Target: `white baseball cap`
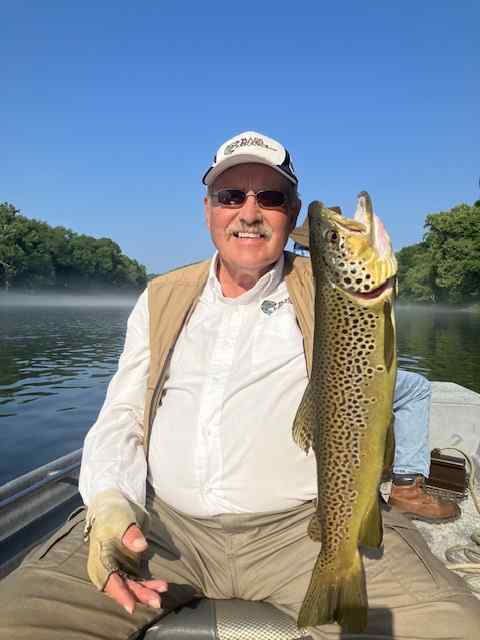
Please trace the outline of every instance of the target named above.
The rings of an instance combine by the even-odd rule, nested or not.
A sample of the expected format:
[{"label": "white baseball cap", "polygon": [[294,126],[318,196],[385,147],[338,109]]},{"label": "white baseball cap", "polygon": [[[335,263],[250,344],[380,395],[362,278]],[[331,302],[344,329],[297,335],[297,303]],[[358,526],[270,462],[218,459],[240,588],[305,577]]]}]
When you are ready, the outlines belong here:
[{"label": "white baseball cap", "polygon": [[212,164],[203,177],[202,181],[205,185],[209,185],[222,173],[228,168],[237,165],[250,162],[268,165],[280,173],[296,186],[298,182],[291,160],[289,152],[278,141],[256,132],[248,131],[239,134],[228,140],[219,147]]}]

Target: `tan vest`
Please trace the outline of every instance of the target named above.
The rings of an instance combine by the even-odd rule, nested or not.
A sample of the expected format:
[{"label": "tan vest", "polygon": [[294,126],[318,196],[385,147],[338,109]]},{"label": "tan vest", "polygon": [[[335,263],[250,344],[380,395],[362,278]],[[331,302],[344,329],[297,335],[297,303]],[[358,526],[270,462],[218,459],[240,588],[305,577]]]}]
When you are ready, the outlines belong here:
[{"label": "tan vest", "polygon": [[[158,408],[161,404],[162,394],[170,359],[177,339],[185,323],[191,315],[207,281],[211,259],[172,271],[153,279],[148,286],[148,301],[150,324],[150,363],[144,414],[144,445],[147,452],[150,438],[151,428]],[[314,291],[310,258],[296,255],[290,252],[285,252],[284,276],[300,329],[303,336],[307,370],[309,377],[311,372],[313,347]]]}]

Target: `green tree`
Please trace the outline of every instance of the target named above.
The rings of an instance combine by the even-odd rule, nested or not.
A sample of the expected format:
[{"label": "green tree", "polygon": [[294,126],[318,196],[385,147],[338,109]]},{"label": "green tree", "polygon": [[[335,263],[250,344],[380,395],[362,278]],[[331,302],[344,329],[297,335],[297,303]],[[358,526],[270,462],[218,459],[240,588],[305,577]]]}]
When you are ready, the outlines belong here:
[{"label": "green tree", "polygon": [[46,223],[21,216],[17,216],[14,226],[16,247],[20,258],[16,264],[15,287],[32,289],[48,287],[54,283],[54,270],[49,246],[50,228]]},{"label": "green tree", "polygon": [[7,290],[10,288],[16,273],[17,251],[14,238],[15,232],[14,225],[18,211],[14,206],[5,202],[0,204],[0,286]]},{"label": "green tree", "polygon": [[118,244],[108,238],[97,239],[93,237],[76,233],[61,226],[52,228],[46,223],[20,215],[18,210],[11,204],[5,203],[0,206],[0,286],[8,290],[10,287],[28,289],[58,289],[71,291],[107,289],[137,290],[145,287],[147,282],[146,270],[143,266],[123,254]]},{"label": "green tree", "polygon": [[397,254],[397,258],[399,267],[398,273],[399,293],[401,299],[428,302],[435,301],[432,255],[428,247],[424,242],[401,249]]},{"label": "green tree", "polygon": [[427,232],[425,236],[425,242],[428,246],[432,258],[435,295],[438,301],[452,303],[471,301],[480,297],[480,207],[461,204],[448,211],[427,215],[426,223]]},{"label": "green tree", "polygon": [[425,224],[426,231],[423,242],[401,249],[397,254],[399,265],[399,287],[400,297],[407,300],[430,301],[455,304],[475,301],[480,298],[480,203],[475,203],[472,207],[462,203],[448,211],[428,215]]}]

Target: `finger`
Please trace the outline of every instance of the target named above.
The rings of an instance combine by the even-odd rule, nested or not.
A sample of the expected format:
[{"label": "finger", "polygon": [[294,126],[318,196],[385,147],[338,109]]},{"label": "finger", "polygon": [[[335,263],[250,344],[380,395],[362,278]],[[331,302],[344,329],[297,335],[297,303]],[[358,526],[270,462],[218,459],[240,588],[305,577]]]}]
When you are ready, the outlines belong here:
[{"label": "finger", "polygon": [[140,603],[159,609],[161,605],[161,599],[158,593],[155,591],[146,587],[140,583],[132,580],[127,580],[128,587]]},{"label": "finger", "polygon": [[145,550],[148,545],[146,540],[142,532],[137,525],[130,525],[125,533],[122,538],[122,543],[130,550],[134,552],[141,552]]},{"label": "finger", "polygon": [[160,593],[166,592],[168,589],[168,582],[164,580],[139,580],[140,584],[152,590],[156,591]]},{"label": "finger", "polygon": [[133,614],[136,600],[133,594],[127,586],[124,580],[116,573],[112,573],[109,578],[104,589],[104,592],[111,597],[130,614]]}]

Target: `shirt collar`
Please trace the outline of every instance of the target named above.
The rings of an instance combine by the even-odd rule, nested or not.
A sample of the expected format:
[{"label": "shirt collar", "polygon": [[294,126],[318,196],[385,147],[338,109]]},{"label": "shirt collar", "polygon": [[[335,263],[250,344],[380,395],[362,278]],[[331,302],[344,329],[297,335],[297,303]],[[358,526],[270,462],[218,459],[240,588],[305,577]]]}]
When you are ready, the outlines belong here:
[{"label": "shirt collar", "polygon": [[272,293],[278,286],[282,280],[283,276],[284,262],[284,256],[283,252],[279,259],[268,272],[263,275],[257,282],[253,288],[246,292],[235,298],[229,298],[224,296],[216,273],[217,269],[218,253],[217,251],[210,262],[209,274],[204,293],[210,301],[217,300],[230,305],[244,305],[264,298]]}]

